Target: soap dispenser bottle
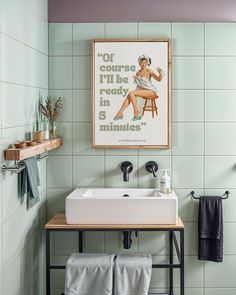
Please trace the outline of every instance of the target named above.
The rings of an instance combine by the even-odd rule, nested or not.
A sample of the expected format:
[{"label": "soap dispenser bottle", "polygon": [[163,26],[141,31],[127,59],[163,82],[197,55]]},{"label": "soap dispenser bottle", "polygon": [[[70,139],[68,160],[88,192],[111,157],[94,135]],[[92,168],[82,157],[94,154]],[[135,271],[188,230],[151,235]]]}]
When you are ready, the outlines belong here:
[{"label": "soap dispenser bottle", "polygon": [[170,180],[169,169],[163,169],[162,172],[163,170],[162,176],[160,178],[160,192],[162,193],[166,193],[166,194],[171,192],[170,185]]}]

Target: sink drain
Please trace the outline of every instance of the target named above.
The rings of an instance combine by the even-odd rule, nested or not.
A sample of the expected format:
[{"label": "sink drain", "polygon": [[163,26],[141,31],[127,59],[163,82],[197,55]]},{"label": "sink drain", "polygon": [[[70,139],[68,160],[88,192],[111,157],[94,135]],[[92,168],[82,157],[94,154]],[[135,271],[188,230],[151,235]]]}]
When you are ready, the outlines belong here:
[{"label": "sink drain", "polygon": [[124,194],[123,197],[130,197],[129,194]]}]

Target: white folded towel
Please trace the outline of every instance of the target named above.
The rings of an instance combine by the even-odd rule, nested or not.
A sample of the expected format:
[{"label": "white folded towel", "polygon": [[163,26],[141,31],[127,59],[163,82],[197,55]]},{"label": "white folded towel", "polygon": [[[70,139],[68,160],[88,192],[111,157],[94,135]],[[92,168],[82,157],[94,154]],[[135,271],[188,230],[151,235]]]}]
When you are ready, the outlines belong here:
[{"label": "white folded towel", "polygon": [[91,254],[73,253],[69,258],[67,262],[66,270],[65,287],[65,295],[112,295],[113,281],[113,273],[114,255],[104,254]]},{"label": "white folded towel", "polygon": [[116,295],[147,295],[148,293],[151,278],[152,268],[152,259],[150,254],[118,254],[116,259],[115,268],[115,286],[114,290]]}]

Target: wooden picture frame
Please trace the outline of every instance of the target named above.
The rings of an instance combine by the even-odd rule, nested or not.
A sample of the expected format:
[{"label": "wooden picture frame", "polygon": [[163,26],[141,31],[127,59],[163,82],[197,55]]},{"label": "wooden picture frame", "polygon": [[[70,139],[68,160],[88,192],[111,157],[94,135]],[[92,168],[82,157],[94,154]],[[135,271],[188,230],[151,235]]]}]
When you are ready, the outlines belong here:
[{"label": "wooden picture frame", "polygon": [[171,134],[171,46],[170,39],[97,39],[92,41],[93,56],[92,61],[92,96],[93,118],[93,139],[92,144],[93,148],[126,149],[157,149],[170,148]]}]

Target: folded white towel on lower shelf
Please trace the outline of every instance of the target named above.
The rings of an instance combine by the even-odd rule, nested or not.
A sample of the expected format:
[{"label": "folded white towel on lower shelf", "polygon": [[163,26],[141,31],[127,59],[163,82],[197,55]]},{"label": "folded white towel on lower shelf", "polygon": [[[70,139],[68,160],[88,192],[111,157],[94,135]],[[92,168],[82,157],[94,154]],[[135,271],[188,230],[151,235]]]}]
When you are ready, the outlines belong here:
[{"label": "folded white towel on lower shelf", "polygon": [[152,268],[152,259],[150,254],[118,254],[116,259],[115,272],[115,279],[114,277],[115,282],[114,295],[147,295],[148,293],[151,278]]},{"label": "folded white towel on lower shelf", "polygon": [[65,287],[65,295],[112,295],[113,283],[113,269],[114,259],[115,255],[103,254],[91,254],[73,253],[69,258],[67,262],[66,270]]}]

